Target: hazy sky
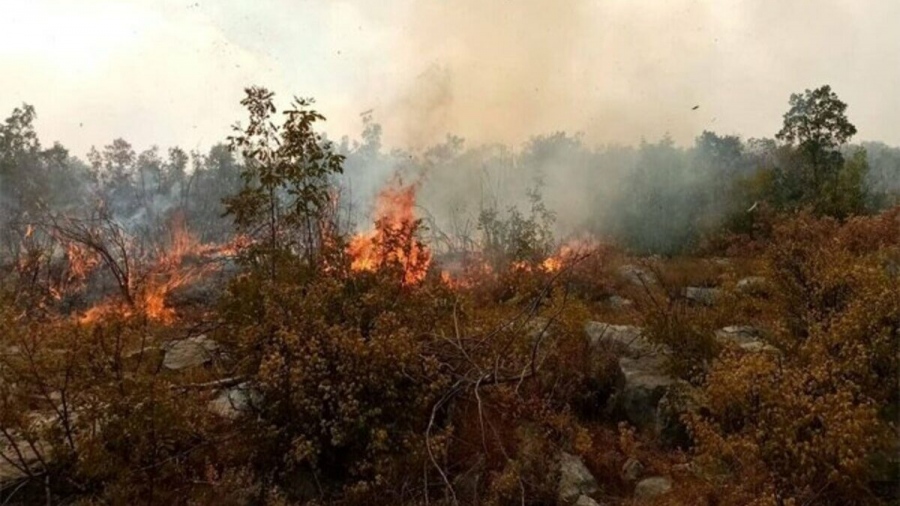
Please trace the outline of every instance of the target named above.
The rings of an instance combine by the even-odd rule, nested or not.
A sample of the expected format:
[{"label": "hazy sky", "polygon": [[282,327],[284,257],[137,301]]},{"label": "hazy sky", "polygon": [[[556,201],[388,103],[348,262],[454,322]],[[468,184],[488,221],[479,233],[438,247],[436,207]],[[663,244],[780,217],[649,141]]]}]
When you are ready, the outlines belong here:
[{"label": "hazy sky", "polygon": [[669,133],[680,143],[688,143],[705,129],[751,137],[771,136],[778,130],[790,93],[828,83],[849,106],[848,114],[860,131],[856,139],[900,143],[900,0],[379,0],[27,0],[6,4],[0,17],[0,115],[25,102],[36,105],[40,138],[48,145],[57,139],[79,156],[120,136],[142,149],[154,145],[204,149],[228,135],[231,125],[245,116],[238,103],[249,84],[267,85],[285,102],[292,95],[316,97],[331,137],[357,136],[361,127],[359,113],[372,108],[390,145],[418,146],[441,139],[449,130],[475,142],[501,141],[519,144],[531,135],[561,130],[582,132],[590,142],[631,143]]}]

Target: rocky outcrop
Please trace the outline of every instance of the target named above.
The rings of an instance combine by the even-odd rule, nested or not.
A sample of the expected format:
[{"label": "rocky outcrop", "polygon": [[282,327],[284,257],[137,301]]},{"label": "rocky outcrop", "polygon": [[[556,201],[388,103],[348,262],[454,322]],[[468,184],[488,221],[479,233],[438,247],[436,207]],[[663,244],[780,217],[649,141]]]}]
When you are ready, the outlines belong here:
[{"label": "rocky outcrop", "polygon": [[624,381],[622,386],[613,396],[612,409],[637,426],[646,427],[654,427],[656,406],[674,380],[668,372],[668,368],[670,351],[664,346],[654,344],[644,337],[640,328],[626,325],[615,325],[597,322],[588,322],[584,328],[592,349],[610,351],[619,355],[618,362]]},{"label": "rocky outcrop", "polygon": [[646,501],[668,493],[672,487],[672,483],[670,479],[660,476],[651,477],[641,480],[637,485],[634,493],[635,499],[642,501]]},{"label": "rocky outcrop", "polygon": [[219,344],[203,335],[182,340],[170,342],[164,347],[163,367],[170,370],[179,370],[204,365],[210,363],[214,358],[219,349]]},{"label": "rocky outcrop", "polygon": [[561,452],[559,458],[559,466],[560,472],[558,492],[558,504],[561,506],[569,506],[574,504],[583,496],[590,496],[600,491],[598,483],[579,457],[565,452]]}]

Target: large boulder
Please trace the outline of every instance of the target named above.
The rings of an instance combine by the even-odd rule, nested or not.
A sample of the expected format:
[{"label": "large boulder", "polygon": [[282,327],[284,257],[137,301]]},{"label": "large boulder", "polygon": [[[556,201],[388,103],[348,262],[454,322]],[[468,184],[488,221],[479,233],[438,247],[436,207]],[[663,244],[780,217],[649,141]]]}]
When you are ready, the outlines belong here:
[{"label": "large boulder", "polygon": [[619,358],[619,365],[625,377],[625,386],[615,395],[615,409],[629,421],[639,427],[651,427],[655,425],[656,410],[659,402],[675,379],[668,374],[668,358],[662,355],[647,355],[636,358],[625,357]]},{"label": "large boulder", "polygon": [[181,340],[167,343],[164,348],[165,352],[163,360],[163,367],[170,370],[179,370],[204,365],[210,363],[214,358],[219,348],[219,344],[203,335]]},{"label": "large boulder", "polygon": [[639,327],[624,325],[615,325],[598,322],[588,322],[584,327],[592,349],[601,349],[610,350],[619,355],[618,364],[624,379],[622,387],[614,394],[613,411],[639,427],[654,427],[657,404],[675,380],[668,372],[670,351],[667,347],[653,343],[646,338]]},{"label": "large boulder", "polygon": [[668,493],[672,487],[672,483],[670,479],[660,476],[651,477],[641,480],[637,485],[634,493],[635,499],[642,501],[646,501]]},{"label": "large boulder", "polygon": [[559,466],[560,472],[558,492],[558,504],[561,506],[569,506],[573,504],[582,496],[590,496],[600,491],[600,488],[596,480],[579,457],[565,452],[561,452],[559,458]]}]

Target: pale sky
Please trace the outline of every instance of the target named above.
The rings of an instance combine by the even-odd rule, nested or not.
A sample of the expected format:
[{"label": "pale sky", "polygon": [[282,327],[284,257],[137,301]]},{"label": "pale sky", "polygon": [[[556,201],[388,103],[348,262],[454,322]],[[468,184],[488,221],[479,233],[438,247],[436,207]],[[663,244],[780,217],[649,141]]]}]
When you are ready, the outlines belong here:
[{"label": "pale sky", "polygon": [[152,145],[205,149],[229,135],[231,125],[245,117],[239,103],[245,86],[259,84],[274,90],[284,105],[292,95],[316,97],[318,109],[329,118],[326,129],[333,138],[360,134],[360,112],[372,109],[375,119],[384,125],[387,145],[419,147],[455,132],[473,143],[498,141],[519,144],[532,135],[556,131],[581,132],[592,143],[634,143],[668,134],[685,145],[705,129],[746,137],[772,136],[778,129],[790,94],[828,83],[848,105],[848,115],[859,131],[856,141],[877,140],[900,146],[900,1],[896,0],[267,0],[20,0],[6,4],[0,17],[0,113],[4,118],[23,101],[36,106],[38,131],[45,146],[59,140],[78,157],[121,136],[141,150]]}]

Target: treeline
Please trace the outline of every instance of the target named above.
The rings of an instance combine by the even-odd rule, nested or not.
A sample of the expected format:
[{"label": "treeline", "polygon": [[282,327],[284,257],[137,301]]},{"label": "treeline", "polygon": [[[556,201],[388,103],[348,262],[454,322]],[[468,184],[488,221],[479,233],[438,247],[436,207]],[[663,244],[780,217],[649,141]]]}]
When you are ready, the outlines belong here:
[{"label": "treeline", "polygon": [[[514,209],[527,212],[536,194],[554,217],[556,237],[590,234],[611,239],[639,253],[675,254],[688,251],[724,233],[750,234],[765,228],[766,212],[809,208],[818,214],[841,218],[878,211],[900,202],[900,149],[879,143],[848,144],[856,130],[845,115],[846,106],[827,86],[792,97],[783,129],[770,139],[746,139],[704,131],[690,147],[679,147],[669,138],[633,146],[589,146],[578,136],[561,132],[535,137],[519,149],[500,145],[469,146],[457,136],[422,151],[384,150],[379,126],[370,115],[364,118],[361,140],[343,139],[333,147],[344,159],[344,172],[334,176],[345,224],[350,229],[370,227],[372,206],[379,191],[398,178],[418,185],[419,212],[428,226],[433,248],[449,251],[467,250],[477,243],[485,216],[507,216]],[[34,109],[28,105],[15,109],[0,128],[0,201],[4,232],[20,238],[28,222],[45,213],[108,212],[134,233],[152,236],[176,208],[203,241],[221,241],[234,231],[221,201],[240,187],[241,158],[224,144],[214,146],[208,153],[188,152],[176,147],[164,152],[155,147],[139,152],[125,140],[117,139],[101,149],[92,149],[84,162],[58,144],[45,149],[33,129]]]}]

